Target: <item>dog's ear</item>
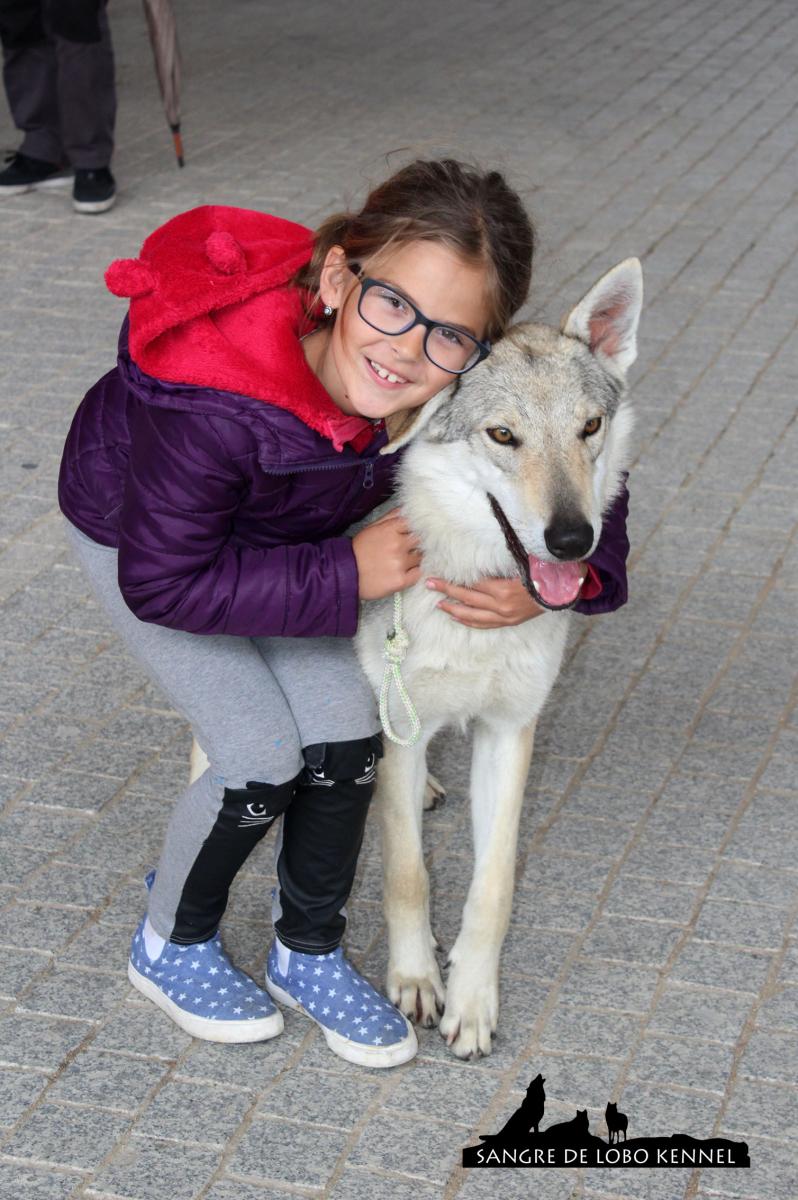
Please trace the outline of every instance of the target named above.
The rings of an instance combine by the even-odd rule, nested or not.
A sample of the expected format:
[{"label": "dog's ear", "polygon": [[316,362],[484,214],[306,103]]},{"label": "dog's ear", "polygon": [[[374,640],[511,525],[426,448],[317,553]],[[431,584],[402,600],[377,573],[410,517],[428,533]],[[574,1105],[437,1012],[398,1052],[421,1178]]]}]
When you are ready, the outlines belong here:
[{"label": "dog's ear", "polygon": [[386,417],[385,423],[389,441],[378,453],[383,454],[393,453],[405,445],[424,428],[435,414],[450,397],[457,385],[456,379],[452,384],[446,387],[421,406],[411,409],[401,410]]},{"label": "dog's ear", "polygon": [[638,258],[628,258],[605,274],[590,290],[569,314],[562,326],[563,334],[582,340],[598,358],[605,361],[610,370],[624,375],[637,356],[636,337],[643,297],[642,269]]}]

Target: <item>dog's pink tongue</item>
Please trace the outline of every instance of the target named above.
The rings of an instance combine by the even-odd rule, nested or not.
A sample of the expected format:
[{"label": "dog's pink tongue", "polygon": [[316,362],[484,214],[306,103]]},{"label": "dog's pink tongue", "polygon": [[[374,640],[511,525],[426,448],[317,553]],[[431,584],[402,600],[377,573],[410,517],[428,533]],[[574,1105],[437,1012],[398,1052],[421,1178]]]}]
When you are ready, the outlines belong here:
[{"label": "dog's pink tongue", "polygon": [[545,602],[555,607],[569,604],[577,597],[581,584],[580,564],[576,561],[560,562],[550,562],[541,560],[529,554],[529,567],[535,589]]}]

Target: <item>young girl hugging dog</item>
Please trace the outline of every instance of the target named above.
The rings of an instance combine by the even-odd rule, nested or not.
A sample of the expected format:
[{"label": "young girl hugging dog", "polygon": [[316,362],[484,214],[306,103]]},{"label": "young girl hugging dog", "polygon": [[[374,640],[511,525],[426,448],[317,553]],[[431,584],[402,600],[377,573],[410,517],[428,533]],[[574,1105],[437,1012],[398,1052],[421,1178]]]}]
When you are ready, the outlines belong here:
[{"label": "young girl hugging dog", "polygon": [[[281,1033],[284,1018],[273,1000],[301,1011],[320,1026],[332,1051],[351,1062],[383,1068],[408,1061],[418,1049],[413,1025],[349,961],[342,948],[345,917],[382,747],[375,699],[352,649],[360,602],[399,592],[419,580],[420,551],[398,508],[349,538],[344,531],[391,495],[395,456],[379,454],[430,398],[485,358],[527,296],[534,234],[520,199],[500,175],[443,160],[412,162],[370,193],[361,212],[330,217],[317,231],[259,212],[209,205],[176,216],[147,238],[137,259],[115,261],[105,276],[111,292],[131,299],[119,340],[118,364],[89,391],[75,414],[63,454],[58,495],[76,554],[120,637],[194,731],[211,765],[177,800],[150,889],[148,912],[133,937],[128,971],[131,983],[194,1037],[225,1042],[258,1041]],[[272,939],[263,988],[232,964],[217,932],[235,875],[278,817]],[[436,581],[450,619],[488,628],[520,623],[540,614],[520,580],[486,579],[473,589]],[[607,610],[624,602],[625,492],[608,516],[577,605],[584,612]]]}]

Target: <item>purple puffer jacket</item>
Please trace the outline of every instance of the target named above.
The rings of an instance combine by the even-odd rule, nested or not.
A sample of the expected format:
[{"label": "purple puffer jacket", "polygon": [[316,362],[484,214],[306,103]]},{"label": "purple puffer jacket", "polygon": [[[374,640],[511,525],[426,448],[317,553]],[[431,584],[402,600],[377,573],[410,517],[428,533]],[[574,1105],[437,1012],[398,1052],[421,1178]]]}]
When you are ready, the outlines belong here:
[{"label": "purple puffer jacket", "polygon": [[[360,455],[347,443],[340,452],[289,410],[233,393],[165,382],[144,374],[130,359],[123,325],[118,364],[88,392],[75,414],[64,450],[59,481],[59,502],[64,515],[94,541],[119,548],[119,585],[127,606],[142,620],[193,633],[250,636],[353,636],[358,622],[358,575],[351,541],[343,532],[390,495],[400,454],[379,456],[387,435],[382,428]],[[625,530],[628,496],[624,488],[604,522],[601,539],[591,561],[604,584],[598,597],[576,603],[577,611],[590,614],[613,610],[625,602],[628,543]]]}]

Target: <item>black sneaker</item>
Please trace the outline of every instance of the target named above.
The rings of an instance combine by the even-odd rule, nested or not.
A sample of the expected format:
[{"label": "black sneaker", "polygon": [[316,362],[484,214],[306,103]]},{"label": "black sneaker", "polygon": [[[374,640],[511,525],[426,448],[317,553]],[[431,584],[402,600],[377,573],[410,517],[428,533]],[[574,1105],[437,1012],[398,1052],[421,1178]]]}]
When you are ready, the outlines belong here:
[{"label": "black sneaker", "polygon": [[31,191],[67,185],[71,178],[70,174],[60,165],[33,158],[18,151],[5,155],[6,166],[0,173],[0,196],[9,196],[21,194]]},{"label": "black sneaker", "polygon": [[73,209],[79,213],[94,214],[106,211],[113,206],[116,196],[116,187],[114,177],[108,167],[92,169],[75,169],[75,176],[73,192]]}]

